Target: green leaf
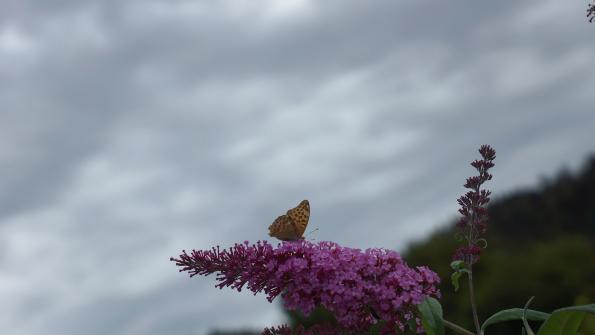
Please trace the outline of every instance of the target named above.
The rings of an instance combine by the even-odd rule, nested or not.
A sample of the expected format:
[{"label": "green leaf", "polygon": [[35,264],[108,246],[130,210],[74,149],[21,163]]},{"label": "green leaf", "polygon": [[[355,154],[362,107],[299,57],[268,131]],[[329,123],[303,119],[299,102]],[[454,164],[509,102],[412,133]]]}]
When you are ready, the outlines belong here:
[{"label": "green leaf", "polygon": [[420,312],[421,316],[422,325],[427,335],[444,335],[444,331],[443,318],[442,308],[439,302],[435,298],[427,297],[422,303],[417,306]]},{"label": "green leaf", "polygon": [[538,332],[538,335],[576,335],[584,318],[586,313],[591,313],[595,314],[595,304],[588,304],[590,305],[574,306],[568,307],[555,310],[552,314],[541,327]]},{"label": "green leaf", "polygon": [[[482,331],[489,326],[497,323],[516,320],[522,320],[524,311],[524,309],[518,308],[509,309],[500,311],[496,313],[491,316],[485,321],[481,327]],[[547,319],[550,315],[550,314],[534,310],[527,309],[525,316],[527,320],[538,321],[543,321]]]},{"label": "green leaf", "polygon": [[465,273],[470,273],[468,266],[464,261],[460,260],[456,260],[456,261],[451,262],[450,267],[455,271],[451,276],[451,282],[454,287],[456,293],[458,291],[459,287],[459,280],[462,274]]},{"label": "green leaf", "polygon": [[453,270],[457,271],[461,269],[465,268],[465,264],[464,261],[461,260],[452,261],[450,265]]},{"label": "green leaf", "polygon": [[585,315],[585,312],[576,312],[568,311],[566,312],[559,312],[552,315],[542,326],[539,330],[538,335],[576,335],[580,326]]},{"label": "green leaf", "polygon": [[574,306],[566,307],[558,309],[553,312],[552,313],[571,311],[584,312],[588,313],[595,314],[595,304],[588,304],[586,305]]},{"label": "green leaf", "polygon": [[533,299],[535,298],[533,297],[531,297],[527,302],[523,310],[523,316],[522,318],[525,331],[526,329],[527,335],[535,335],[533,331],[528,323],[527,318],[527,311],[528,307]]},{"label": "green leaf", "polygon": [[459,279],[462,274],[462,272],[457,272],[459,271],[452,273],[451,278],[451,282],[454,287],[455,292],[457,292],[459,288]]}]

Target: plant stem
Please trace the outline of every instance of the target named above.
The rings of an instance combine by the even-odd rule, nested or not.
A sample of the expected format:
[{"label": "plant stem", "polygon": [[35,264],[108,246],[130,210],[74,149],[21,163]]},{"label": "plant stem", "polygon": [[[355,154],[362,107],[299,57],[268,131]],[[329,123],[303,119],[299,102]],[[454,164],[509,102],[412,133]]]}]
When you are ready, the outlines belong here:
[{"label": "plant stem", "polygon": [[468,276],[469,284],[470,302],[472,310],[474,323],[475,324],[476,332],[477,335],[483,335],[481,331],[475,300],[474,293],[473,278],[472,273],[472,266],[473,265],[469,264],[469,271]]},{"label": "plant stem", "polygon": [[444,319],[443,320],[444,326],[460,334],[467,335],[475,335],[475,334],[465,329],[458,325]]}]

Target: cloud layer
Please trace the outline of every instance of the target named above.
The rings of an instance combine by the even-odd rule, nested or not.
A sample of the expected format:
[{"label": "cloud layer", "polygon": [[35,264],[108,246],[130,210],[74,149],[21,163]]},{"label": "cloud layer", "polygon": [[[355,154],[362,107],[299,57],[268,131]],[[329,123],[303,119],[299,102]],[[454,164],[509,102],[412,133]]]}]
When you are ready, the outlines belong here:
[{"label": "cloud layer", "polygon": [[167,260],[182,250],[266,239],[266,227],[278,215],[307,197],[312,205],[311,229],[320,228],[311,237],[357,247],[385,247],[400,250],[456,215],[456,199],[480,144],[489,143],[498,151],[493,186],[495,194],[531,185],[562,167],[576,168],[594,148],[595,35],[584,17],[584,4],[543,1],[454,4],[442,1],[251,0],[247,1],[61,1],[46,4],[30,1],[11,2],[0,13],[0,299],[5,302],[0,311],[0,334],[203,334],[213,328],[263,327],[281,322],[282,313],[262,297],[214,289],[214,278],[186,279]]}]

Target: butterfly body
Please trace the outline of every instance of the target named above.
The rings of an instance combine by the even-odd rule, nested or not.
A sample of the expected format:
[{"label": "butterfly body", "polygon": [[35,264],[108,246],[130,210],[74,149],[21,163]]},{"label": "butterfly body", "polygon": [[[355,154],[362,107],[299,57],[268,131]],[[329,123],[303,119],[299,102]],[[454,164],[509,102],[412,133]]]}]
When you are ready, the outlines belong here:
[{"label": "butterfly body", "polygon": [[310,208],[308,200],[303,200],[298,206],[287,211],[287,213],[278,217],[269,227],[269,236],[275,237],[283,241],[293,241],[302,239],[308,223],[310,214]]}]

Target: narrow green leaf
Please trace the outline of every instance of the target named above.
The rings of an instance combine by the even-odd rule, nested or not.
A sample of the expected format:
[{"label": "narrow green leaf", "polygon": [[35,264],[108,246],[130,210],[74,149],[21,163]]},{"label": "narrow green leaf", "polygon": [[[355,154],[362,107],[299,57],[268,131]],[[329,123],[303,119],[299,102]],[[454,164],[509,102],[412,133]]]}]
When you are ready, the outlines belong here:
[{"label": "narrow green leaf", "polygon": [[451,275],[451,282],[454,287],[455,292],[457,292],[459,288],[459,279],[462,274],[462,272],[457,272],[459,271],[455,272]]},{"label": "narrow green leaf", "polygon": [[453,270],[457,271],[463,268],[465,268],[465,263],[461,260],[452,261],[450,265]]},{"label": "narrow green leaf", "polygon": [[595,304],[586,304],[588,305],[573,306],[561,308],[554,311],[553,313],[559,312],[570,311],[586,312],[588,313],[595,314]]},{"label": "narrow green leaf", "polygon": [[527,318],[527,311],[528,307],[533,299],[534,299],[534,296],[529,299],[524,307],[523,312],[523,316],[522,318],[524,327],[527,332],[527,335],[535,335],[533,331],[528,323]]},{"label": "narrow green leaf", "polygon": [[420,312],[421,316],[422,325],[427,335],[444,335],[444,331],[443,318],[442,308],[439,302],[435,298],[427,297],[422,303],[417,306]]},{"label": "narrow green leaf", "polygon": [[550,317],[541,327],[538,332],[538,335],[576,335],[584,318],[587,313],[595,314],[595,304],[591,304],[587,305],[566,307],[554,311]]},{"label": "narrow green leaf", "polygon": [[[485,321],[481,327],[482,331],[489,326],[497,323],[515,320],[522,320],[523,316],[524,309],[518,308],[509,309],[500,311],[496,313],[491,316]],[[538,321],[543,321],[547,319],[550,315],[550,314],[534,310],[527,309],[525,314],[527,320]]]}]

